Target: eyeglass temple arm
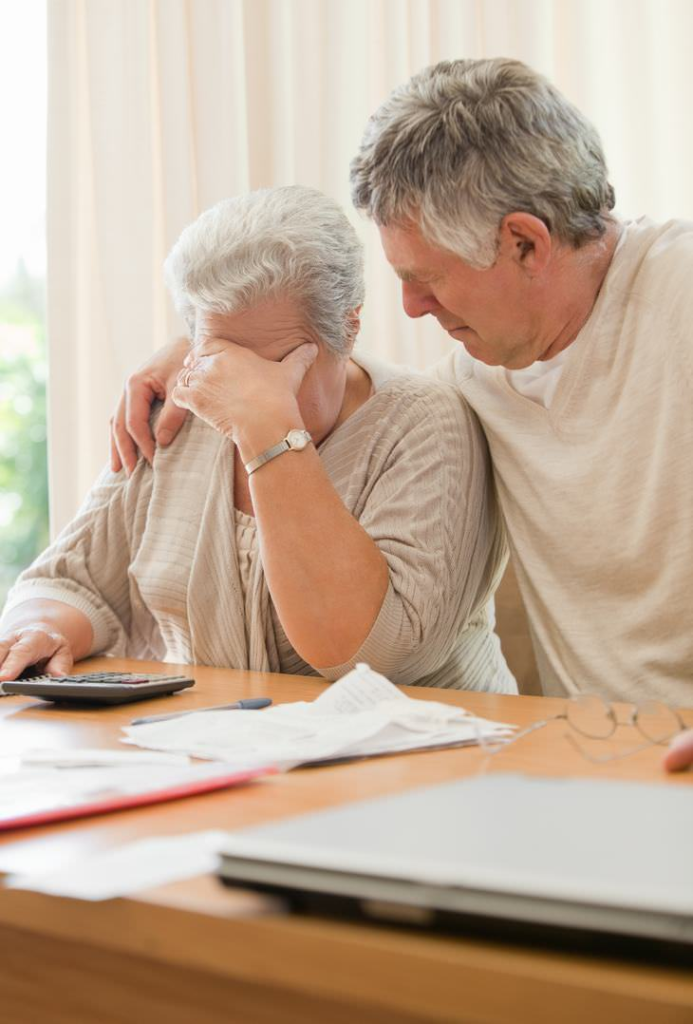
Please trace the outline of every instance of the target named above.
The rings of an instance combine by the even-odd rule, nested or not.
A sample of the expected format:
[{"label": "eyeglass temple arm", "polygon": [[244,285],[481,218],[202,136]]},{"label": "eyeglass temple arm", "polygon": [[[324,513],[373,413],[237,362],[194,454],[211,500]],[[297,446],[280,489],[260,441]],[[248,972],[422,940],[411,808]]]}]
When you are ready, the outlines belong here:
[{"label": "eyeglass temple arm", "polygon": [[614,754],[600,755],[595,755],[588,751],[580,744],[575,736],[572,732],[566,732],[565,737],[583,757],[593,763],[605,763],[616,760],[622,759],[649,748],[658,745],[659,741],[653,740],[647,742],[627,751]]},{"label": "eyeglass temple arm", "polygon": [[539,729],[555,721],[568,718],[565,712],[552,717],[534,722],[519,731],[510,737],[501,739],[500,741],[490,742],[480,739],[480,746],[489,753],[496,753],[506,748],[530,733]]}]

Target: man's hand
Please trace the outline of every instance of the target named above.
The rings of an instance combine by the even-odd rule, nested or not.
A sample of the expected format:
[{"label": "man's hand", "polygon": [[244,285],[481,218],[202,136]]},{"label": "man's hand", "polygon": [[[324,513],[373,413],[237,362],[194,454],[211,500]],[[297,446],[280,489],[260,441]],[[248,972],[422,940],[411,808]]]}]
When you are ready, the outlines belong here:
[{"label": "man's hand", "polygon": [[693,728],[678,734],[672,741],[667,752],[664,756],[663,760],[663,764],[666,770],[671,771],[675,771],[682,770],[689,767],[693,767]]},{"label": "man's hand", "polygon": [[69,641],[61,634],[53,630],[50,625],[40,624],[22,627],[13,630],[9,629],[0,634],[0,683],[16,679],[27,667],[36,665],[42,673],[53,675],[68,675],[74,663],[73,654]]},{"label": "man's hand", "polygon": [[[115,473],[124,467],[128,477],[137,465],[138,449],[151,465],[157,443],[165,447],[173,440],[186,418],[187,412],[173,403],[171,395],[177,378],[190,347],[188,339],[180,338],[161,349],[139,369],[129,377],[115,414],[111,421],[111,468]],[[157,423],[155,439],[152,435],[149,424],[151,405],[156,398],[162,400],[164,405]]]},{"label": "man's hand", "polygon": [[297,396],[304,378],[317,356],[317,346],[312,343],[301,343],[279,362],[265,359],[249,349],[221,339],[208,339],[196,345],[187,358],[172,397],[177,405],[192,412],[238,445],[243,456],[245,445],[255,445],[273,442],[277,431],[301,425]]}]

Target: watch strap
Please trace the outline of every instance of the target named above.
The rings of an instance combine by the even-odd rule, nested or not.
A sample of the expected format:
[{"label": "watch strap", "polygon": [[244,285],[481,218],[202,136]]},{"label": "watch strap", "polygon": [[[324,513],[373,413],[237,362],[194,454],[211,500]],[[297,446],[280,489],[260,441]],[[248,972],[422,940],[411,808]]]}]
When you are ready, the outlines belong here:
[{"label": "watch strap", "polygon": [[250,475],[262,466],[286,451],[290,450],[290,444],[285,438],[277,444],[267,449],[259,455],[248,462],[245,466],[247,474]]},{"label": "watch strap", "polygon": [[[281,441],[267,449],[244,465],[248,476],[249,476],[262,466],[287,451],[298,450],[303,450],[310,443],[311,439],[310,435],[307,431],[294,429],[284,438]],[[301,434],[302,444],[292,444],[291,435]]]}]

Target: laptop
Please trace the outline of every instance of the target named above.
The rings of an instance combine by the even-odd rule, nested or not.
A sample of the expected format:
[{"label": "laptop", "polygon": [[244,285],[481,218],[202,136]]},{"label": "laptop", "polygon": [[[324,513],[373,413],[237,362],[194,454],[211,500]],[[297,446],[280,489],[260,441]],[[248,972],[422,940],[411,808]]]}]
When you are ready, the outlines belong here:
[{"label": "laptop", "polygon": [[504,938],[530,928],[534,934],[605,935],[668,943],[693,953],[693,788],[685,784],[662,785],[602,780],[541,778],[496,774],[410,790],[228,834],[223,847],[220,876],[229,885],[241,884],[289,897],[296,906],[429,925],[498,925]]}]

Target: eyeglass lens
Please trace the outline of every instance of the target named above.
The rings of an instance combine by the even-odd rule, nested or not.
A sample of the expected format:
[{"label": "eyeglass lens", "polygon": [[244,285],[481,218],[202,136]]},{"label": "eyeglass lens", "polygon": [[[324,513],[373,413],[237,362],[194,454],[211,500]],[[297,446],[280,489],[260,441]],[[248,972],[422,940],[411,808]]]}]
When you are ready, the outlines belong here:
[{"label": "eyeglass lens", "polygon": [[613,733],[616,727],[616,719],[610,706],[599,695],[586,694],[574,698],[567,703],[567,717],[570,725],[583,735],[592,738],[607,738]]},{"label": "eyeglass lens", "polygon": [[681,724],[676,713],[664,704],[657,701],[645,701],[638,706],[635,716],[635,723],[642,734],[652,742],[659,743],[667,741],[679,732],[681,728]]}]

